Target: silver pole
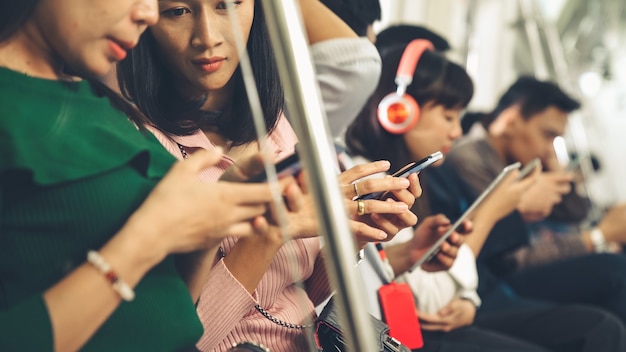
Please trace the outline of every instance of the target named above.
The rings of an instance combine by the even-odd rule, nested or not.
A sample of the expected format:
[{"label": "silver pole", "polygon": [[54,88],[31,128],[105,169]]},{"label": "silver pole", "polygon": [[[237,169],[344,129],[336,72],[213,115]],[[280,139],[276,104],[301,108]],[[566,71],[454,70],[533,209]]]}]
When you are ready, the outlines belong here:
[{"label": "silver pole", "polygon": [[518,1],[523,23],[527,35],[530,52],[535,72],[535,76],[539,79],[544,80],[549,79],[550,76],[547,65],[545,61],[545,55],[543,49],[534,7],[533,0],[520,0]]},{"label": "silver pole", "polygon": [[359,277],[355,272],[357,249],[350,229],[342,195],[338,187],[336,168],[332,160],[337,160],[329,137],[325,111],[316,81],[298,6],[295,0],[262,0],[269,32],[279,69],[279,74],[285,93],[287,113],[299,139],[299,153],[308,171],[310,189],[315,201],[321,231],[324,236],[327,270],[332,283],[337,290],[336,299],[340,309],[340,317],[343,321],[342,329],[345,338],[354,351],[364,352],[376,350],[372,333],[373,329],[366,310],[367,305],[360,294],[362,286]]}]

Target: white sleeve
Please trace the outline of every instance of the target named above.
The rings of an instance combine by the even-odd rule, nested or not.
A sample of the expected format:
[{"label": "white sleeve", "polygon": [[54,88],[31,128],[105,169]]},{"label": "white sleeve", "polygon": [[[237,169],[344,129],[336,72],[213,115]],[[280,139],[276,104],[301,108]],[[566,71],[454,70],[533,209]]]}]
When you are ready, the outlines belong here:
[{"label": "white sleeve", "polygon": [[478,283],[478,279],[475,262],[475,258],[471,250],[466,245],[462,245],[459,250],[457,257],[452,267],[449,271],[432,273],[426,272],[419,268],[410,273],[406,273],[398,277],[397,281],[402,282],[406,282],[410,287],[416,299],[416,303],[418,310],[428,313],[435,313],[445,306],[455,298],[463,296],[465,298],[476,298],[480,303],[476,290]]},{"label": "white sleeve", "polygon": [[375,46],[367,38],[338,38],[324,41],[313,44],[310,49],[317,76],[318,81],[328,120],[328,125],[334,139],[338,137],[359,112],[376,87],[381,73],[381,59]]}]

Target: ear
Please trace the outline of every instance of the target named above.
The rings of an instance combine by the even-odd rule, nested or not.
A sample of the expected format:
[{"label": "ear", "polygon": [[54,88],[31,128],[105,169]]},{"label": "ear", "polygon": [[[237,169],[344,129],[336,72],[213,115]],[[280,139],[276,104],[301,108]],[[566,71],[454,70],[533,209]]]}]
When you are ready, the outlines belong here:
[{"label": "ear", "polygon": [[515,105],[506,109],[500,114],[496,118],[491,124],[488,129],[489,135],[498,137],[504,135],[510,128],[515,122],[519,114],[518,108]]}]

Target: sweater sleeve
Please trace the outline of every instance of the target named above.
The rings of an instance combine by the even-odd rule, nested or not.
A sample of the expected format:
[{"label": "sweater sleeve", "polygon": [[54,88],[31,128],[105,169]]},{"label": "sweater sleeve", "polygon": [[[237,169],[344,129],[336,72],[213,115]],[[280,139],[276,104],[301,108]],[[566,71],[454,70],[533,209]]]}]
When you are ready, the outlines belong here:
[{"label": "sweater sleeve", "polygon": [[569,258],[582,255],[589,253],[581,237],[576,235],[558,235],[553,236],[549,239],[540,239],[532,244],[520,248],[506,255],[504,260],[508,264],[505,266],[515,269],[522,269],[537,266],[555,261],[556,260]]},{"label": "sweater sleeve", "polygon": [[256,304],[256,292],[252,295],[246,290],[230,272],[222,259],[211,270],[197,306],[198,315],[204,326],[204,333],[201,339],[202,343],[201,350],[211,350],[226,338],[239,322]]},{"label": "sweater sleeve", "polygon": [[53,351],[53,340],[52,327],[47,308],[44,301],[43,296],[36,296],[25,300],[18,304],[7,309],[0,310],[0,329],[2,332],[0,335],[0,351]]},{"label": "sweater sleeve", "polygon": [[332,290],[326,270],[325,260],[323,258],[322,252],[320,251],[316,259],[312,275],[306,280],[305,284],[308,296],[316,307],[329,297],[332,292]]},{"label": "sweater sleeve", "polygon": [[381,59],[374,45],[365,38],[339,38],[325,41],[314,44],[310,48],[317,75],[317,78],[327,115],[330,132],[334,138],[338,137],[342,132],[361,110],[367,100],[377,86],[381,71]]}]

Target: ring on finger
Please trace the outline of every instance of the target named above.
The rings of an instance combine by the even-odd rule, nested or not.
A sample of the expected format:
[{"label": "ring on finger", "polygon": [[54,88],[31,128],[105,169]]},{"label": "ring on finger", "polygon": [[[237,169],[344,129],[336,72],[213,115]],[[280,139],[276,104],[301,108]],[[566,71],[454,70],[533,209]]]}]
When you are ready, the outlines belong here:
[{"label": "ring on finger", "polygon": [[360,199],[358,200],[357,201],[357,215],[361,216],[365,214],[365,201],[361,199]]}]

